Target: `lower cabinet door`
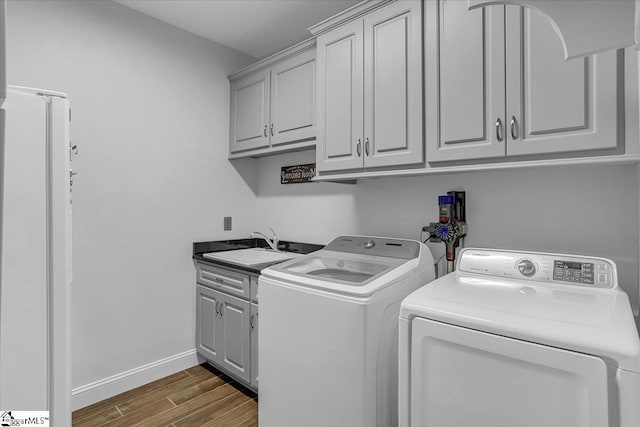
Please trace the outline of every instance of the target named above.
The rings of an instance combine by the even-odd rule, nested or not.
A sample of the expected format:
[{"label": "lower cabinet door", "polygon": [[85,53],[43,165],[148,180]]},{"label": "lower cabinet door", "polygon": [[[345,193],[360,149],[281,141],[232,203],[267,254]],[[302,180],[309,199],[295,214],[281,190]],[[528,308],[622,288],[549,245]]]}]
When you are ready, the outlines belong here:
[{"label": "lower cabinet door", "polygon": [[221,293],[197,284],[196,321],[196,346],[198,353],[212,361],[218,361],[219,355],[219,328],[220,318],[219,314],[220,298]]},{"label": "lower cabinet door", "polygon": [[251,384],[257,388],[258,386],[258,353],[258,327],[259,323],[258,310],[258,305],[254,303],[251,303],[250,311],[251,313],[250,322],[251,344]]},{"label": "lower cabinet door", "polygon": [[218,363],[225,369],[239,378],[250,383],[250,343],[251,339],[250,334],[250,303],[229,295],[218,293],[221,302],[219,311],[218,334],[218,349],[219,354]]}]

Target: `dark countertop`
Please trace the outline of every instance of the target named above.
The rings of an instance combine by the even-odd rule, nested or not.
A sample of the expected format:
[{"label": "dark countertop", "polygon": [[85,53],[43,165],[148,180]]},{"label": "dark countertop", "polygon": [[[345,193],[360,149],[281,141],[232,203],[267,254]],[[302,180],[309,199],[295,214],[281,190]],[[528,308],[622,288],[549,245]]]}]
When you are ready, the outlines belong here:
[{"label": "dark countertop", "polygon": [[[269,262],[262,264],[251,266],[250,267],[203,257],[204,253],[227,251],[232,250],[254,248],[269,248],[268,244],[261,238],[253,238],[249,239],[242,239],[202,242],[193,242],[193,254],[192,258],[197,261],[217,265],[243,270],[259,275],[261,270],[279,262]],[[278,249],[283,251],[302,254],[307,254],[323,248],[323,245],[285,241],[280,241],[278,245]]]}]

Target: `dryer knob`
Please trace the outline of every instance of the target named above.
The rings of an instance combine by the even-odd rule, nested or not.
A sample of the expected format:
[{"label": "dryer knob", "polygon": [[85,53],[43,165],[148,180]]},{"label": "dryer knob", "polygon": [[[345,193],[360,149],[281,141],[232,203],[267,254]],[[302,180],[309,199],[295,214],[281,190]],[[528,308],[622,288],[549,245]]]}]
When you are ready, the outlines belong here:
[{"label": "dryer knob", "polygon": [[372,249],[375,245],[375,242],[373,240],[369,240],[364,244],[364,248],[368,249]]},{"label": "dryer knob", "polygon": [[536,272],[536,267],[532,260],[525,259],[520,261],[519,261],[517,265],[518,269],[523,276],[529,277],[533,276]]}]

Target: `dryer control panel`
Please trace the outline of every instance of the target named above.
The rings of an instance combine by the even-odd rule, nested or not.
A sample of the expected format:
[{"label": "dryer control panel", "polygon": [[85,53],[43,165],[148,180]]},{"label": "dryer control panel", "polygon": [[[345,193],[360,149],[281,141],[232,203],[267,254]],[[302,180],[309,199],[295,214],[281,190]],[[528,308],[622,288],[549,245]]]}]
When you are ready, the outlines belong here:
[{"label": "dryer control panel", "polygon": [[572,285],[594,288],[614,288],[618,286],[616,268],[615,263],[609,259],[571,255],[530,252],[517,252],[497,250],[467,248],[462,251],[457,268],[461,271],[497,277]]}]

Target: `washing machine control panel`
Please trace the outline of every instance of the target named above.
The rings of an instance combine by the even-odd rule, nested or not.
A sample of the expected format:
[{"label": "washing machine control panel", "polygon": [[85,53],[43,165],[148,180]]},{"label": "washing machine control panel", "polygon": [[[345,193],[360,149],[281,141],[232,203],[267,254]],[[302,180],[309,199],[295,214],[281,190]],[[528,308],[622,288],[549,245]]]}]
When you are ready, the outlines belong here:
[{"label": "washing machine control panel", "polygon": [[360,236],[340,236],[329,243],[324,249],[339,252],[343,252],[363,255],[388,257],[393,258],[410,260],[418,257],[421,251],[420,242],[411,240],[376,237]]},{"label": "washing machine control panel", "polygon": [[499,277],[572,285],[594,288],[613,288],[617,286],[617,277],[615,264],[609,259],[569,255],[528,252],[516,252],[466,248],[461,252],[458,267],[461,271]]}]

